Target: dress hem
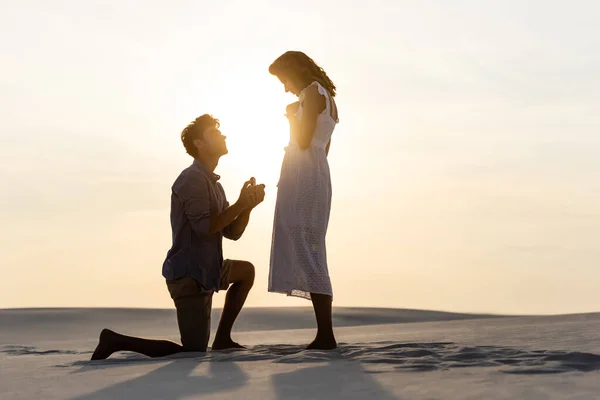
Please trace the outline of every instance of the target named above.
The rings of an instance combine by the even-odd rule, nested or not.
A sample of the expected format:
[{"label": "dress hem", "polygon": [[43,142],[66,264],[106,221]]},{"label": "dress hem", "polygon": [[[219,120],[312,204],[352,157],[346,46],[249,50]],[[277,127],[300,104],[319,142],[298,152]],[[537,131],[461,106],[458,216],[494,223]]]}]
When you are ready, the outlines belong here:
[{"label": "dress hem", "polygon": [[332,293],[328,293],[315,291],[308,291],[300,289],[294,289],[285,291],[283,290],[270,290],[269,288],[268,293],[284,294],[288,296],[289,297],[295,297],[304,299],[308,300],[312,300],[310,294],[313,293],[325,295],[330,296],[333,298],[333,294]]}]

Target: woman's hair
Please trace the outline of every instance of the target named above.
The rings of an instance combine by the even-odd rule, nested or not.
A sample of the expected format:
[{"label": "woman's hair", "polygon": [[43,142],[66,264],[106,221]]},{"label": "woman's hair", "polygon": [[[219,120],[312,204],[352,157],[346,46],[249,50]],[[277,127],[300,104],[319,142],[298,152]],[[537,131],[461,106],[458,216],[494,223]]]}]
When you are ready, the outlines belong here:
[{"label": "woman's hair", "polygon": [[276,59],[269,67],[269,72],[273,75],[281,77],[287,75],[289,71],[293,71],[297,78],[302,80],[301,84],[308,86],[313,81],[318,81],[334,98],[336,94],[336,87],[324,70],[320,67],[309,57],[305,53],[298,51],[287,51]]},{"label": "woman's hair", "polygon": [[187,153],[194,158],[198,158],[198,152],[193,142],[197,139],[203,139],[204,131],[209,128],[219,128],[220,124],[219,120],[207,114],[204,114],[192,121],[181,133],[181,139]]}]

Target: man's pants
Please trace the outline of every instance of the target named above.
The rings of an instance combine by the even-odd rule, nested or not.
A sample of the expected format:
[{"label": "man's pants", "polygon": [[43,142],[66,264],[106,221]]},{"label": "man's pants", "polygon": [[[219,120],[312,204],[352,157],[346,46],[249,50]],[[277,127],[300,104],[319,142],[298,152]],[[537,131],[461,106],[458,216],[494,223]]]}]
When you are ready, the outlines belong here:
[{"label": "man's pants", "polygon": [[[207,350],[210,335],[211,321],[211,315],[213,291],[204,289],[196,280],[190,277],[184,277],[176,280],[167,280],[167,286],[176,308],[178,324],[181,338],[182,345],[186,351],[203,352]],[[231,260],[225,260],[221,271],[220,290],[227,290],[229,283],[229,274],[232,264]]]}]

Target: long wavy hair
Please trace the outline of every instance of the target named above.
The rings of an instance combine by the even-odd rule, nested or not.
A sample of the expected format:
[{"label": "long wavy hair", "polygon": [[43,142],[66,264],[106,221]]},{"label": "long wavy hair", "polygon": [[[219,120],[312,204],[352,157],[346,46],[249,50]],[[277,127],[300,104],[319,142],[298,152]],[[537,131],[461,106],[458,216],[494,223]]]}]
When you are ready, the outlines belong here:
[{"label": "long wavy hair", "polygon": [[336,87],[323,69],[312,59],[304,53],[299,51],[287,51],[276,59],[269,67],[269,72],[273,75],[280,77],[285,76],[289,76],[290,70],[302,82],[299,82],[304,87],[309,85],[314,81],[318,81],[334,98],[336,94]]}]

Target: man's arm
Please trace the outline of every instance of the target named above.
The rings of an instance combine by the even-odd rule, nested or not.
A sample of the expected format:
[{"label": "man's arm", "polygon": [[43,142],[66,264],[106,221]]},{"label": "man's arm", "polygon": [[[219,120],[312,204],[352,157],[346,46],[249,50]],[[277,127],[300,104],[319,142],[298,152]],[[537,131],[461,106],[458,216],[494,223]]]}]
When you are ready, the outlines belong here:
[{"label": "man's arm", "polygon": [[222,230],[238,217],[239,214],[246,208],[243,203],[237,202],[220,213],[215,215],[211,215],[210,210],[209,188],[207,179],[202,176],[188,176],[181,184],[174,188],[174,192],[181,202],[184,212],[191,224],[194,231],[199,235],[207,235],[214,234]]},{"label": "man's arm", "polygon": [[225,228],[223,232],[225,237],[231,240],[237,240],[241,237],[245,230],[249,222],[250,215],[252,210],[259,204],[264,200],[265,194],[264,190],[265,186],[263,183],[259,185],[254,187],[254,192],[251,196],[251,202],[248,208],[241,212],[235,220],[229,225]]},{"label": "man's arm", "polygon": [[245,230],[249,222],[250,214],[252,209],[246,209],[240,213],[234,221],[224,228],[223,233],[224,237],[228,239],[236,241],[241,237]]},{"label": "man's arm", "polygon": [[210,217],[210,224],[209,233],[212,234],[222,231],[239,217],[245,210],[244,206],[237,202],[225,209],[222,213]]}]

